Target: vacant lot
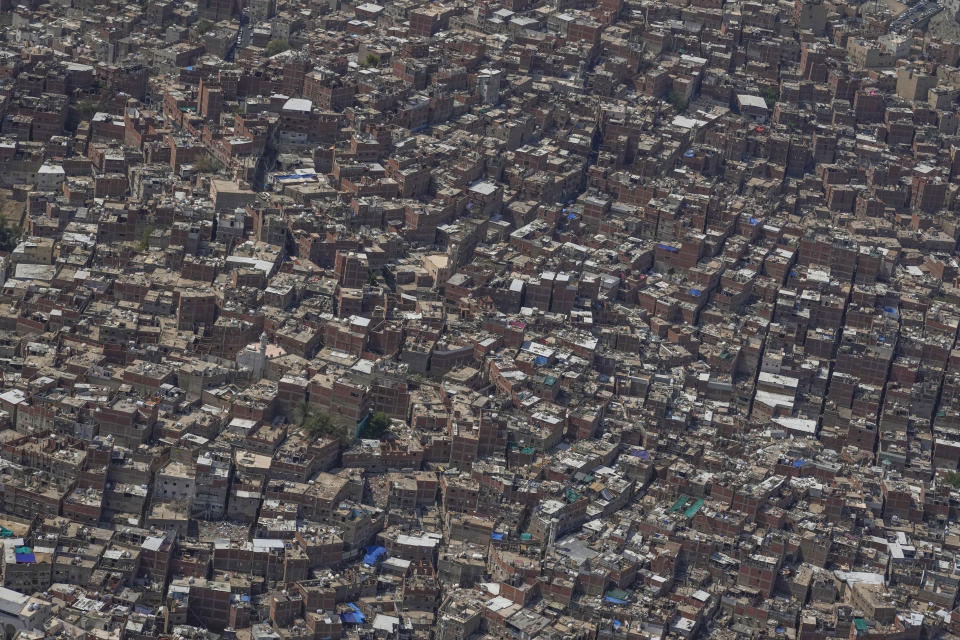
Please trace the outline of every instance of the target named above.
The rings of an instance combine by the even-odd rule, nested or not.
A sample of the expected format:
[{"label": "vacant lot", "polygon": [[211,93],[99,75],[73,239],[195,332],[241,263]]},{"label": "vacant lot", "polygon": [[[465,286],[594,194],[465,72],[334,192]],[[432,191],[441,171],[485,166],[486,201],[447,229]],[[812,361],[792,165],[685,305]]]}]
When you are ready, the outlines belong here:
[{"label": "vacant lot", "polygon": [[0,218],[12,226],[20,225],[24,211],[25,203],[15,201],[12,196],[12,191],[7,189],[0,189]]},{"label": "vacant lot", "polygon": [[930,35],[947,40],[956,41],[960,36],[960,23],[957,22],[957,13],[960,8],[960,1],[956,0],[940,0],[945,9],[932,18],[928,30]]},{"label": "vacant lot", "polygon": [[885,0],[886,6],[893,12],[894,16],[897,16],[904,12],[907,8],[906,5],[896,0]]}]

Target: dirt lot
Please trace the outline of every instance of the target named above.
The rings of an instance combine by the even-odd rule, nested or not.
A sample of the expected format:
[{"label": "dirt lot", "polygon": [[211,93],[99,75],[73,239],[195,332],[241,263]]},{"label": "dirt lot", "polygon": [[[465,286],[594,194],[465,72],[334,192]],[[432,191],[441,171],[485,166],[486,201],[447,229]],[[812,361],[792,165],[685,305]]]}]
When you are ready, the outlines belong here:
[{"label": "dirt lot", "polygon": [[960,8],[960,0],[941,0],[944,10],[939,13],[930,20],[928,31],[931,35],[947,40],[955,41],[960,39],[960,24],[957,20],[957,13]]},{"label": "dirt lot", "polygon": [[21,222],[24,211],[25,203],[15,201],[12,197],[12,190],[0,189],[0,218],[7,222],[12,226],[17,226]]},{"label": "dirt lot", "polygon": [[907,9],[907,6],[896,0],[884,0],[884,4],[893,12],[894,16],[897,16],[902,13]]}]

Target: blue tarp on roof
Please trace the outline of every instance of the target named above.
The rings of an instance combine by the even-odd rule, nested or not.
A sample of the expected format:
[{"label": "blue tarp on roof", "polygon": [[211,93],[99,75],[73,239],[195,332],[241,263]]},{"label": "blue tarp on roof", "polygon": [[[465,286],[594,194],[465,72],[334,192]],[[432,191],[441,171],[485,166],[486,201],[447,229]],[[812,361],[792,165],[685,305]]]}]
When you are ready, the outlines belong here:
[{"label": "blue tarp on roof", "polygon": [[354,603],[346,603],[353,611],[341,615],[341,621],[348,622],[355,624],[363,624],[367,618],[362,612]]},{"label": "blue tarp on roof", "polygon": [[664,250],[672,252],[679,252],[679,249],[665,244],[659,243],[657,247]]},{"label": "blue tarp on roof", "polygon": [[749,218],[749,223],[752,225],[757,225],[759,221],[752,217]]},{"label": "blue tarp on roof", "polygon": [[614,619],[613,618],[613,623],[614,627],[618,627],[622,626],[623,623],[621,621]]},{"label": "blue tarp on roof", "polygon": [[280,180],[288,179],[307,178],[313,178],[318,175],[315,173],[304,173],[302,174],[289,174],[279,175],[275,176],[275,179]]},{"label": "blue tarp on roof", "polygon": [[36,563],[35,553],[15,553],[16,563]]},{"label": "blue tarp on roof", "polygon": [[366,553],[363,560],[364,564],[371,565],[376,564],[380,557],[386,553],[386,548],[381,546],[371,546],[366,549]]},{"label": "blue tarp on roof", "polygon": [[545,365],[549,362],[545,356],[536,356],[535,360],[535,364],[539,366]]},{"label": "blue tarp on roof", "polygon": [[491,539],[499,541],[504,539],[504,533],[497,532],[493,532],[491,535]]},{"label": "blue tarp on roof", "polygon": [[688,293],[692,296],[699,297],[702,293],[700,289],[691,288]]},{"label": "blue tarp on roof", "polygon": [[793,464],[794,467],[800,467],[806,464],[804,459],[797,459]]},{"label": "blue tarp on roof", "polygon": [[566,216],[569,220],[576,219],[577,215],[574,213],[570,213]]},{"label": "blue tarp on roof", "polygon": [[891,306],[884,306],[883,309],[886,313],[897,315],[897,309]]},{"label": "blue tarp on roof", "polygon": [[604,597],[604,601],[608,603],[624,605],[629,603],[625,600],[619,599],[608,595]]}]

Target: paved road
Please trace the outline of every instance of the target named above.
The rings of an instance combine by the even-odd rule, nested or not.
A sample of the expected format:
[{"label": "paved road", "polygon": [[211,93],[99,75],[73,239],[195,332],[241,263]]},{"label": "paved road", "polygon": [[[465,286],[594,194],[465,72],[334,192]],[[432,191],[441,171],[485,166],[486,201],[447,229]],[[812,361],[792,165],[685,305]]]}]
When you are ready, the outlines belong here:
[{"label": "paved road", "polygon": [[939,2],[935,0],[928,0],[917,3],[890,23],[890,32],[906,32],[918,28],[923,25],[923,22],[931,18],[943,10],[943,5]]}]

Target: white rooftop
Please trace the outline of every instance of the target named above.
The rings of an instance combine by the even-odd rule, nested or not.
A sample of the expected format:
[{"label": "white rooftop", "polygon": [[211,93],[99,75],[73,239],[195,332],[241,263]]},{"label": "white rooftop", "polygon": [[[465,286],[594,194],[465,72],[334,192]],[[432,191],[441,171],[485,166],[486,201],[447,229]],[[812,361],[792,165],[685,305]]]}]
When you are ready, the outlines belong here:
[{"label": "white rooftop", "polygon": [[292,111],[308,112],[312,110],[312,103],[309,99],[299,98],[289,98],[283,105],[283,110]]},{"label": "white rooftop", "polygon": [[762,97],[744,94],[738,94],[737,98],[740,105],[745,106],[762,109],[768,109],[765,101]]}]

